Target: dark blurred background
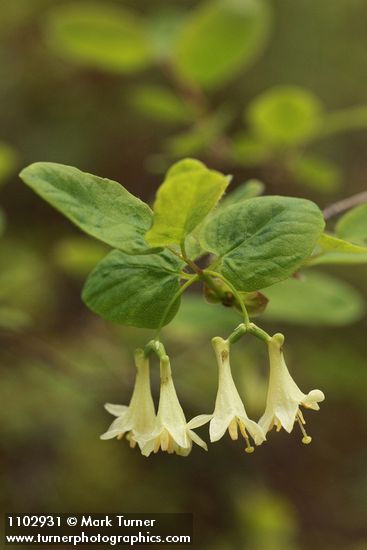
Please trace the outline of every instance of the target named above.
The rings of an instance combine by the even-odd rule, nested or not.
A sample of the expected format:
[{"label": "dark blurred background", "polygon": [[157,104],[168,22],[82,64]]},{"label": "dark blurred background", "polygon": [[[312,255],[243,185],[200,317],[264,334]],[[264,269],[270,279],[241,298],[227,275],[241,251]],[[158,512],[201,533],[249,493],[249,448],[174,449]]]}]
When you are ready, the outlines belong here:
[{"label": "dark blurred background", "polygon": [[[23,166],[38,160],[61,162],[120,182],[130,191],[150,203],[167,167],[179,157],[194,156],[223,171],[234,174],[233,187],[252,177],[265,181],[265,193],[301,196],[315,200],[321,208],[366,189],[367,151],[367,37],[365,0],[272,0],[259,6],[247,0],[244,15],[239,0],[206,3],[183,0],[124,0],[67,2],[52,0],[0,0],[0,204],[4,219],[0,247],[0,469],[1,507],[4,512],[162,512],[185,511],[194,512],[196,548],[252,550],[367,550],[367,419],[366,320],[364,314],[367,266],[322,266],[317,297],[303,314],[302,305],[293,316],[276,308],[258,322],[271,332],[284,331],[287,338],[287,363],[303,391],[320,387],[327,395],[320,412],[306,415],[313,445],[303,446],[298,432],[270,434],[268,442],[249,456],[227,437],[209,447],[208,455],[196,447],[188,458],[159,454],[146,459],[124,441],[101,442],[99,436],[112,420],[103,409],[103,402],[128,403],[134,379],[133,350],[153,336],[149,331],[114,326],[92,315],[81,302],[80,292],[85,276],[107,249],[78,231],[21,183],[16,175]],[[194,292],[178,316],[162,334],[171,358],[177,390],[188,417],[213,410],[217,380],[216,365],[209,339],[216,335],[226,336],[239,321],[235,313],[199,302]],[[265,144],[251,134],[251,104],[267,90],[280,85],[306,90],[327,120],[336,121],[336,129],[312,139],[270,140]],[[244,340],[234,348],[233,371],[250,416],[257,419],[263,411],[267,379],[267,357],[260,343]],[[195,56],[206,41],[215,58]],[[217,33],[205,32],[206,9]],[[153,373],[154,392],[157,397],[158,377],[156,367]],[[241,15],[226,12],[230,5]],[[240,42],[249,34],[249,46]],[[199,433],[208,440],[205,426]]]}]

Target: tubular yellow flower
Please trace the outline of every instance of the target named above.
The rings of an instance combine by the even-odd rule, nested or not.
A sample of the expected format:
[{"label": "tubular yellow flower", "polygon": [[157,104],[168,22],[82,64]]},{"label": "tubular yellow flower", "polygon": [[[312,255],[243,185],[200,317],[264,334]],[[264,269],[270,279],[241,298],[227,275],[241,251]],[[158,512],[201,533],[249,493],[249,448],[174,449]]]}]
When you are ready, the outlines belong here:
[{"label": "tubular yellow flower", "polygon": [[255,422],[249,419],[232,377],[229,358],[229,342],[217,336],[212,341],[218,363],[219,381],[214,413],[210,422],[210,439],[212,442],[220,440],[228,428],[230,437],[234,440],[238,438],[238,427],[246,442],[245,452],[252,453],[254,449],[250,442],[249,433],[258,446],[265,440],[265,436],[261,427]]},{"label": "tubular yellow flower", "polygon": [[210,420],[211,415],[199,415],[187,423],[183,410],[179,402],[172,378],[170,364],[168,356],[163,356],[160,361],[161,384],[159,406],[155,424],[148,438],[141,438],[139,441],[143,455],[148,456],[153,452],[157,453],[160,449],[169,453],[175,453],[186,457],[192,449],[192,441],[207,450],[207,444],[192,430],[204,424]]},{"label": "tubular yellow flower", "polygon": [[130,447],[135,447],[137,442],[143,437],[150,433],[154,426],[156,417],[154,404],[151,393],[149,360],[144,354],[143,349],[137,349],[135,353],[135,362],[137,371],[134,389],[129,406],[111,404],[109,403],[105,404],[106,411],[117,417],[112,423],[109,428],[100,438],[104,440],[115,438],[121,439],[125,434],[130,443]]},{"label": "tubular yellow flower", "polygon": [[305,421],[302,413],[299,408],[300,405],[308,409],[319,410],[319,403],[325,399],[323,392],[317,389],[311,391],[305,395],[298,387],[291,376],[285,362],[282,350],[282,346],[284,342],[284,336],[278,332],[268,341],[268,347],[270,363],[270,374],[266,408],[265,412],[259,422],[265,433],[269,431],[275,426],[278,432],[282,427],[289,433],[292,431],[296,419],[303,435],[302,441],[305,445],[311,443],[312,439],[306,432],[304,427]]}]

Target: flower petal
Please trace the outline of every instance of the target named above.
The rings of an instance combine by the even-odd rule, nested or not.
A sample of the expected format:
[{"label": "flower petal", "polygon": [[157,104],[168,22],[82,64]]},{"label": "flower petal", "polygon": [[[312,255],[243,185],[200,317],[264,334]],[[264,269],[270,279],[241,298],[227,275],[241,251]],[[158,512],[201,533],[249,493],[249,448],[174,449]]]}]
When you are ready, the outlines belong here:
[{"label": "flower petal", "polygon": [[263,429],[259,424],[252,420],[251,420],[247,417],[245,418],[240,418],[240,419],[244,424],[246,429],[255,441],[256,445],[261,445],[266,439],[266,437]]},{"label": "flower petal", "polygon": [[285,430],[289,433],[292,431],[296,418],[299,408],[298,402],[294,402],[289,399],[288,400],[284,400],[281,406],[277,406],[275,411],[275,415],[279,420]]},{"label": "flower petal", "polygon": [[222,438],[226,431],[229,425],[233,418],[232,414],[225,416],[214,416],[210,422],[209,430],[210,436],[210,441],[213,442],[217,441]]},{"label": "flower petal", "polygon": [[309,408],[315,410],[319,410],[320,408],[317,402],[321,402],[325,400],[325,396],[323,392],[320,390],[314,389],[316,390],[311,390],[303,399],[301,404],[307,408]]},{"label": "flower petal", "polygon": [[196,416],[187,423],[187,427],[190,429],[194,429],[202,426],[207,423],[213,418],[213,414],[204,414]]},{"label": "flower petal", "polygon": [[195,443],[207,451],[208,451],[208,448],[206,442],[202,439],[194,432],[191,430],[189,430],[189,435],[193,442]]},{"label": "flower petal", "polygon": [[111,414],[117,417],[121,416],[127,411],[128,407],[129,406],[124,405],[120,405],[116,404],[106,403],[104,406],[107,411]]}]

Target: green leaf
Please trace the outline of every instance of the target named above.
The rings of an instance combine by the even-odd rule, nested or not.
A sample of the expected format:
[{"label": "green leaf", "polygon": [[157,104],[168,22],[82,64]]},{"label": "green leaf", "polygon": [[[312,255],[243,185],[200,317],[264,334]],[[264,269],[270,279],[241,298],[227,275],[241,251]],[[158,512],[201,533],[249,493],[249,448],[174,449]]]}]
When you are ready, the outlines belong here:
[{"label": "green leaf", "polygon": [[113,181],[82,172],[76,168],[59,164],[39,162],[31,165],[23,170],[20,175],[21,179],[37,193],[86,233],[108,244],[129,253],[145,253],[150,250],[144,240],[144,236],[151,224],[152,214],[150,208],[119,184]]},{"label": "green leaf", "polygon": [[194,114],[193,109],[190,109],[184,101],[171,90],[162,86],[144,86],[129,91],[129,102],[135,109],[146,117],[150,119],[173,124],[187,122],[193,120]]},{"label": "green leaf", "polygon": [[123,8],[108,4],[99,4],[95,2],[84,2],[57,6],[51,13],[48,22],[46,31],[50,45],[62,56],[72,61],[105,70],[121,73],[130,73],[144,68],[151,61],[150,44],[144,27],[141,21],[132,13]]},{"label": "green leaf", "polygon": [[262,50],[267,40],[270,20],[270,15],[267,3],[262,0],[210,0],[197,8],[189,18],[178,38],[175,55],[175,62],[183,76],[193,80],[205,88],[213,88],[223,84],[241,70],[249,66],[256,58]]},{"label": "green leaf", "polygon": [[219,206],[220,208],[227,207],[231,206],[245,200],[256,197],[262,194],[265,189],[265,185],[261,181],[254,179],[250,179],[239,186],[228,194],[227,193],[221,201]]},{"label": "green leaf", "polygon": [[165,180],[158,190],[154,208],[153,226],[146,235],[147,242],[153,246],[163,246],[171,244],[180,244],[204,219],[216,205],[229,183],[229,178],[218,172],[207,169],[201,162],[190,159],[186,159],[175,164],[167,173]]},{"label": "green leaf", "polygon": [[305,89],[292,86],[278,86],[268,90],[256,98],[248,107],[245,114],[255,134],[262,140],[277,146],[294,146],[303,142],[313,135],[320,125],[321,119],[321,105],[317,97],[313,94]]},{"label": "green leaf", "polygon": [[338,236],[352,241],[358,243],[363,244],[367,242],[367,203],[355,207],[340,218],[336,226],[336,232]]},{"label": "green leaf", "polygon": [[273,321],[283,321],[291,324],[310,325],[317,326],[321,325],[340,326],[355,322],[361,317],[364,311],[363,298],[348,284],[326,274],[310,271],[299,279],[290,279],[273,286],[266,291],[269,302],[264,318]]},{"label": "green leaf", "polygon": [[[180,287],[180,269],[183,264],[172,254],[166,251],[156,254],[137,256],[127,255],[115,249],[107,255],[96,267],[89,276],[83,289],[82,298],[86,305],[94,312],[108,320],[122,324],[145,328],[157,328],[163,320],[171,301]],[[167,314],[165,325],[175,316],[179,307],[178,299]]]},{"label": "green leaf", "polygon": [[362,264],[367,263],[367,247],[360,246],[327,234],[322,234],[318,240],[316,248],[313,255],[308,262],[308,265],[331,264]]},{"label": "green leaf", "polygon": [[293,160],[288,166],[289,169],[297,180],[301,183],[309,187],[320,191],[329,192],[333,191],[339,187],[341,183],[342,177],[340,170],[334,163],[315,155],[304,155]]},{"label": "green leaf", "polygon": [[216,267],[237,289],[248,291],[259,290],[287,278],[295,272],[310,255],[324,226],[323,215],[316,205],[309,200],[286,197],[266,196],[247,200],[218,212],[204,227],[202,237],[202,247],[218,256]]}]

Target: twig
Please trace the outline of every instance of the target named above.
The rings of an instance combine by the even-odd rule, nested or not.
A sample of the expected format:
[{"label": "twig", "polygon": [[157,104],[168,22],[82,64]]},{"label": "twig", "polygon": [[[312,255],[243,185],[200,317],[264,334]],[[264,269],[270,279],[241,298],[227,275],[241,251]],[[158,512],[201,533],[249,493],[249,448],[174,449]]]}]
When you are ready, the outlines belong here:
[{"label": "twig", "polygon": [[337,202],[327,207],[323,210],[323,214],[326,221],[327,220],[347,210],[363,203],[367,202],[367,190],[357,194],[350,197]]}]

